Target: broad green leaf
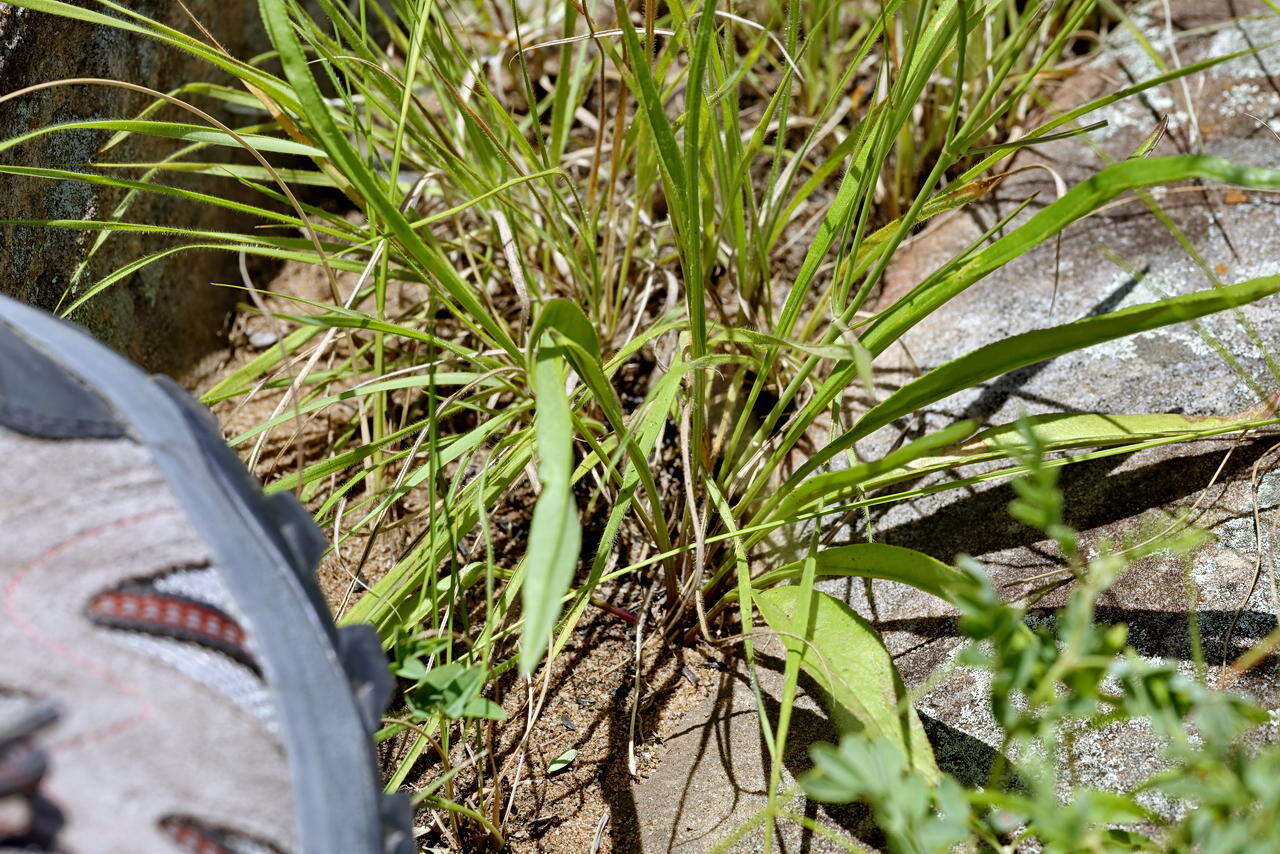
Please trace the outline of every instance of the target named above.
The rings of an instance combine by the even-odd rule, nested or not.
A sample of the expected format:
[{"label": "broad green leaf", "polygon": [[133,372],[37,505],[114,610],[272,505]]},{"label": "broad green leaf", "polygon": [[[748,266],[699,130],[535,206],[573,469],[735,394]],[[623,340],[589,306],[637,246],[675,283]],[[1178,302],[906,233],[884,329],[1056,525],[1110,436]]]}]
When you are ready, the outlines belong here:
[{"label": "broad green leaf", "polygon": [[525,560],[525,575],[521,590],[524,620],[520,645],[520,672],[526,676],[533,672],[547,647],[550,631],[560,613],[562,598],[569,588],[581,547],[581,528],[572,488],[573,455],[572,448],[572,422],[566,390],[562,355],[556,347],[544,346],[538,352],[530,374],[537,409],[534,422],[538,461],[538,477],[541,489],[533,511]]},{"label": "broad green leaf", "polygon": [[551,761],[548,766],[548,775],[553,775],[567,769],[574,761],[579,753],[576,749],[568,749]]},{"label": "broad green leaf", "polygon": [[[587,606],[611,555],[620,528],[632,506],[643,475],[651,480],[652,476],[645,465],[637,466],[629,461],[622,484],[599,539],[587,579],[580,589],[578,600],[570,609],[552,648],[552,656],[557,655],[571,637],[571,633]],[[681,352],[677,349],[671,369],[653,382],[636,424],[633,419],[629,433],[634,437],[640,459],[647,460],[663,431],[675,400],[684,373]]]},{"label": "broad green leaf", "polygon": [[540,341],[544,331],[553,330],[568,338],[587,356],[599,363],[601,356],[599,341],[595,328],[579,306],[566,299],[555,299],[549,301],[541,311],[530,332],[531,341]]},{"label": "broad green leaf", "polygon": [[[565,356],[603,411],[611,426],[620,438],[646,496],[653,519],[660,520],[664,517],[663,506],[645,452],[638,446],[635,432],[628,428],[621,403],[605,372],[598,337],[593,325],[579,306],[566,299],[553,299],[546,304],[531,331],[530,341],[541,341],[545,332],[555,332]],[[651,531],[662,551],[670,548],[668,529],[664,523],[656,522]]]},{"label": "broad green leaf", "polygon": [[506,711],[497,703],[482,696],[475,696],[470,699],[463,712],[462,717],[474,719],[483,719],[497,721],[505,721],[508,716]]},{"label": "broad green leaf", "polygon": [[[952,601],[954,592],[965,583],[966,576],[947,564],[913,549],[878,543],[857,543],[820,550],[815,555],[817,577],[855,577],[883,579],[907,584],[948,602]],[[798,561],[762,574],[752,581],[754,588],[763,590],[800,577],[804,561]],[[736,591],[729,591],[725,598],[736,598]]]},{"label": "broad green leaf", "polygon": [[932,781],[940,776],[931,748],[902,681],[876,630],[844,603],[819,591],[811,591],[808,626],[796,625],[802,591],[797,587],[784,585],[754,594],[758,611],[791,652],[799,652],[801,668],[825,691],[832,721],[841,732],[864,731],[895,745],[908,757],[912,768]]}]

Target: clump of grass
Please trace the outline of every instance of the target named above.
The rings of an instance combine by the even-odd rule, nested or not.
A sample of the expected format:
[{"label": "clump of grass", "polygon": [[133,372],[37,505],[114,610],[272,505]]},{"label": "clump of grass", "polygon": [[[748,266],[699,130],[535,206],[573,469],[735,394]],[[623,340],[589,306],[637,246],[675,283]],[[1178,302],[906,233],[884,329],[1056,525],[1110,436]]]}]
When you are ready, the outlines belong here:
[{"label": "clump of grass", "polygon": [[[181,143],[168,157],[148,164],[112,161],[110,139],[95,163],[2,172],[172,195],[241,212],[253,223],[237,233],[196,232],[97,281],[77,281],[68,313],[158,258],[199,248],[315,265],[329,294],[274,313],[287,335],[205,393],[210,403],[284,389],[274,414],[232,441],[256,462],[271,435],[299,451],[267,488],[298,491],[338,543],[365,542],[343,619],[375,624],[404,676],[406,713],[378,735],[412,740],[388,781],[398,788],[420,762],[441,770],[417,799],[442,812],[441,831],[457,846],[502,842],[503,818],[522,771],[521,757],[492,755],[491,723],[505,714],[490,686],[509,674],[535,710],[550,667],[588,610],[624,577],[652,586],[647,615],[662,636],[753,646],[743,629],[762,619],[807,641],[789,652],[782,720],[760,713],[771,753],[782,756],[792,693],[810,645],[828,654],[870,629],[839,609],[821,612],[828,635],[812,634],[809,590],[821,575],[901,578],[951,593],[949,576],[927,561],[873,546],[816,549],[798,563],[777,567],[764,558],[769,532],[916,495],[920,475],[1004,458],[994,477],[1018,473],[1026,438],[1010,425],[955,424],[867,462],[848,456],[860,440],[936,401],[1013,369],[1102,341],[1236,307],[1280,290],[1280,278],[1252,280],[1039,330],[983,347],[878,399],[870,383],[878,359],[907,331],[967,287],[1125,192],[1190,179],[1280,189],[1280,174],[1204,157],[1136,158],[1110,166],[1028,218],[957,255],[887,306],[873,300],[904,240],[936,215],[978,201],[998,184],[1018,148],[1088,130],[1076,121],[1101,106],[1232,57],[1168,72],[1027,128],[1049,71],[1074,56],[1082,29],[1101,20],[1093,2],[784,2],[581,5],[573,0],[516,5],[318,0],[319,18],[298,0],[261,0],[272,52],[250,60],[226,54],[202,24],[194,37],[102,0],[85,9],[49,0],[20,0],[17,5],[123,28],[199,57],[235,85],[196,81],[169,92],[138,116],[42,128],[0,144],[0,151],[69,129],[159,135]],[[1032,428],[1049,451],[1086,448],[1098,455],[1274,423],[1265,417],[1192,422],[1172,414],[1041,416]],[[536,494],[522,555],[504,561],[494,515]],[[200,172],[256,192],[258,205],[193,192],[170,178]],[[310,455],[295,441],[307,422],[343,403],[355,411]],[[879,709],[837,712],[914,751],[927,771],[933,758],[912,733],[886,730]],[[378,540],[393,529],[410,535],[394,566],[371,581],[364,565]],[[129,221],[127,198],[107,220],[45,224],[99,231],[174,229]],[[244,149],[239,166],[201,159],[211,145]],[[456,745],[464,744],[470,788],[454,790]],[[342,198],[357,217],[314,202],[316,189]],[[237,127],[216,120],[217,107],[246,120]]]}]

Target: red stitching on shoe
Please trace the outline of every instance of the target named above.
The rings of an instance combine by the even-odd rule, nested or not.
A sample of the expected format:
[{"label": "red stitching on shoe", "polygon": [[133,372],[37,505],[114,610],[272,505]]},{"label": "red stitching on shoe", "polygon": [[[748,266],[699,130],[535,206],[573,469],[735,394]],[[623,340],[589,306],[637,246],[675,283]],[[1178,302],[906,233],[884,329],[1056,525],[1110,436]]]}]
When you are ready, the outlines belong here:
[{"label": "red stitching on shoe", "polygon": [[210,640],[232,644],[243,649],[245,642],[245,632],[231,617],[216,608],[161,594],[124,591],[114,591],[100,594],[91,601],[88,610],[91,615],[116,620],[132,622],[151,627],[177,629],[206,637]]},{"label": "red stitching on shoe", "polygon": [[177,845],[190,854],[235,854],[232,850],[225,846],[216,835],[190,820],[171,816],[162,820],[159,825]]},{"label": "red stitching on shoe", "polygon": [[85,611],[93,622],[113,628],[143,632],[190,642],[214,649],[227,655],[257,673],[259,669],[249,651],[246,632],[233,617],[215,606],[178,595],[152,590],[140,590],[124,588],[100,593],[92,599]]},{"label": "red stitching on shoe", "polygon": [[49,752],[64,750],[113,736],[141,723],[154,715],[154,707],[135,685],[100,667],[93,661],[80,655],[56,639],[43,633],[23,616],[15,601],[19,587],[32,572],[70,547],[108,532],[168,515],[176,515],[179,511],[174,508],[161,508],[150,512],[127,517],[77,532],[67,539],[47,549],[15,572],[5,583],[3,601],[4,609],[13,625],[29,638],[80,669],[85,673],[115,687],[123,694],[136,701],[140,708],[139,712],[94,730],[53,742],[46,747]]}]

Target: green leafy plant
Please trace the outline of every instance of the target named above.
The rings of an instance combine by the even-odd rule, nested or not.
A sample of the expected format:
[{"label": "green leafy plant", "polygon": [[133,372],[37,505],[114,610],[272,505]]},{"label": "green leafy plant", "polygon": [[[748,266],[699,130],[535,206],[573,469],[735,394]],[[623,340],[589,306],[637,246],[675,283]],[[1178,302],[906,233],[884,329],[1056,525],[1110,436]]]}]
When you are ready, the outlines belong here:
[{"label": "green leafy plant", "polygon": [[451,719],[464,717],[502,720],[506,718],[506,712],[491,700],[479,696],[488,676],[482,667],[465,667],[462,662],[456,661],[430,668],[420,659],[415,657],[396,669],[396,675],[412,681],[414,685],[406,692],[406,701],[411,712],[420,720],[430,720],[435,713]]},{"label": "green leafy plant", "polygon": [[[1005,851],[1029,841],[1045,852],[1198,851],[1242,852],[1263,849],[1276,842],[1274,786],[1260,785],[1280,757],[1278,748],[1248,749],[1239,738],[1269,719],[1252,700],[1216,690],[1167,663],[1143,660],[1126,644],[1127,626],[1096,624],[1093,604],[1132,561],[1156,552],[1187,553],[1205,540],[1193,527],[1155,537],[1145,533],[1127,547],[1106,545],[1087,562],[1080,557],[1075,532],[1062,522],[1063,500],[1031,425],[1024,421],[1020,431],[1028,447],[1022,458],[1029,472],[1013,482],[1018,497],[1010,504],[1010,514],[1055,539],[1077,578],[1075,589],[1051,622],[1029,625],[1024,607],[1001,600],[980,563],[962,557],[950,599],[960,611],[960,630],[971,641],[959,662],[990,675],[989,710],[1005,736],[986,786],[967,789],[947,774],[923,773],[897,743],[865,727],[849,729],[838,747],[819,743],[810,748],[814,766],[801,780],[811,798],[832,803],[866,802],[891,851],[918,854],[959,850]],[[1104,791],[1074,786],[1067,744],[1072,735],[1133,718],[1145,720],[1167,741],[1167,768],[1128,791]],[[1146,805],[1141,797],[1157,793],[1178,800],[1185,808],[1161,813]]]},{"label": "green leafy plant", "polygon": [[[669,636],[734,637],[762,619],[806,641],[787,650],[789,692],[802,670],[821,682],[819,655],[846,675],[828,685],[845,717],[912,751],[910,767],[927,774],[934,763],[875,632],[841,604],[812,591],[819,577],[895,578],[952,601],[970,588],[965,575],[929,559],[873,544],[811,550],[803,561],[774,565],[767,537],[860,509],[1030,470],[1016,458],[1032,437],[1061,464],[1276,423],[1269,413],[1194,420],[1170,413],[1048,414],[1028,428],[959,422],[870,461],[850,456],[859,441],[943,398],[1019,367],[1085,347],[1244,305],[1280,292],[1280,277],[1256,278],[1010,337],[937,367],[870,405],[861,398],[888,348],[961,291],[1127,192],[1188,180],[1280,190],[1280,173],[1202,156],[1130,159],[1107,167],[1024,219],[1010,217],[885,306],[872,299],[906,239],[936,216],[982,199],[1004,180],[1010,155],[1034,143],[1088,133],[1076,121],[1104,106],[1248,53],[1230,54],[1134,83],[1024,130],[1044,82],[1100,15],[1093,2],[761,2],[728,10],[713,3],[591,7],[571,1],[522,5],[259,0],[272,51],[252,60],[228,55],[202,22],[191,36],[115,1],[16,0],[18,6],[122,29],[206,61],[211,77],[158,93],[125,81],[66,80],[47,85],[123,87],[152,99],[137,115],[40,127],[0,143],[0,154],[62,132],[101,132],[105,141],[92,163],[0,167],[1,174],[114,188],[120,203],[97,221],[22,221],[97,233],[95,247],[122,231],[153,233],[170,243],[92,281],[85,263],[63,302],[69,315],[146,265],[190,251],[228,252],[315,267],[327,296],[274,293],[242,283],[285,334],[204,391],[206,402],[238,405],[274,393],[275,410],[231,440],[279,491],[296,491],[342,550],[359,546],[341,619],[373,623],[395,656],[415,722],[391,721],[378,737],[410,739],[387,784],[398,788],[422,762],[447,766],[454,735],[470,740],[474,784],[464,803],[422,795],[493,839],[521,763],[494,758],[486,717],[545,678],[590,608],[620,612],[607,598],[626,577],[658,590],[648,601]],[[130,201],[151,192],[236,211],[245,228],[221,233],[131,221]],[[130,133],[174,140],[173,151],[152,163],[115,160],[116,142]],[[392,565],[370,574],[375,547],[391,530],[408,534]],[[761,714],[774,754],[774,793],[787,723]],[[919,487],[918,477],[998,460],[1005,465]],[[192,175],[252,193],[251,203],[183,183]],[[225,165],[206,156],[211,148],[243,150],[243,161]],[[842,660],[838,648],[852,638],[862,654]],[[497,521],[533,505],[509,531]]]}]

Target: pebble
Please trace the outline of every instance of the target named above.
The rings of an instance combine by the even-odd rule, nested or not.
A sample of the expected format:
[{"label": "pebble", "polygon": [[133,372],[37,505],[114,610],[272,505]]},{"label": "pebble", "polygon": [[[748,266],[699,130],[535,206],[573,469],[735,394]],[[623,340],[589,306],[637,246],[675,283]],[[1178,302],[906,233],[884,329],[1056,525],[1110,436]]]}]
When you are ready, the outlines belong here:
[{"label": "pebble", "polygon": [[264,350],[271,346],[279,341],[279,336],[276,332],[269,330],[253,330],[248,333],[248,342],[251,347],[257,350]]}]

